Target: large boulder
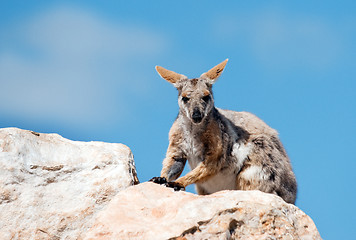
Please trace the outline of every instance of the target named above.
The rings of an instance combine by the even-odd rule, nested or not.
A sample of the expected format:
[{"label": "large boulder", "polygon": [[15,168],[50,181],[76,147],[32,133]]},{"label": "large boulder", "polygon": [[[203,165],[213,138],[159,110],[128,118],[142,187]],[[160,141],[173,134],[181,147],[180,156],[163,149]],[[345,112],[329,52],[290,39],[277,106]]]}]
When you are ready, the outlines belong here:
[{"label": "large boulder", "polygon": [[205,196],[200,196],[185,192],[175,192],[171,189],[152,183],[144,183],[126,189],[118,193],[105,209],[99,213],[92,227],[88,232],[83,234],[84,239],[147,239],[151,240],[170,239],[298,239],[321,239],[312,219],[295,206],[285,202],[278,196],[257,191],[224,191]]},{"label": "large boulder", "polygon": [[121,144],[97,142],[77,142],[66,139],[56,134],[45,134],[13,128],[0,129],[0,239],[78,239],[81,234],[91,227],[96,214],[105,207],[110,200],[120,191],[138,182],[133,157],[129,148]]}]

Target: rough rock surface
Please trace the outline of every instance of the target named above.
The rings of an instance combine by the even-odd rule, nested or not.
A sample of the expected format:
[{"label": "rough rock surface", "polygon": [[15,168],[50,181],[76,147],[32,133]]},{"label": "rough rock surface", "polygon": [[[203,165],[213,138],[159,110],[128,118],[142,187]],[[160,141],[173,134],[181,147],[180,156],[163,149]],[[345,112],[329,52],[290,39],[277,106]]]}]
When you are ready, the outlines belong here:
[{"label": "rough rock surface", "polygon": [[117,144],[97,142],[76,142],[68,140],[56,134],[42,134],[14,128],[0,129],[0,239],[76,239],[92,225],[95,215],[121,190],[138,182],[132,154],[129,148],[121,144]]},{"label": "rough rock surface", "polygon": [[165,239],[321,239],[312,219],[294,205],[285,203],[280,197],[258,191],[224,191],[206,196],[200,196],[185,192],[175,192],[171,189],[152,183],[144,183],[129,188],[117,194],[107,207],[97,215],[97,219],[90,230],[84,234],[84,239],[150,239],[154,240]]}]

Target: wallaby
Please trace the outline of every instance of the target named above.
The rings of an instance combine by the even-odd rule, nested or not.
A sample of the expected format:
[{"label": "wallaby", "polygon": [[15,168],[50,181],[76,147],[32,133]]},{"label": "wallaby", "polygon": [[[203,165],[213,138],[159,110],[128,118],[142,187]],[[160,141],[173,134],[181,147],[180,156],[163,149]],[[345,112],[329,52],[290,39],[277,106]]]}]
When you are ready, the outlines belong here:
[{"label": "wallaby", "polygon": [[[237,112],[215,108],[212,87],[223,71],[228,59],[204,73],[199,78],[189,79],[185,76],[159,66],[155,68],[161,77],[174,85],[179,93],[178,99],[179,113],[169,133],[169,144],[160,177],[151,178],[151,181],[165,185],[180,190],[191,184],[196,184],[197,193],[201,195],[210,194],[222,190],[258,190],[268,193],[273,193],[283,198],[286,202],[294,204],[296,199],[297,183],[289,159],[283,146],[278,137],[277,131],[271,128],[259,118],[249,112]],[[184,168],[187,159],[192,170],[184,176],[179,178]]]}]

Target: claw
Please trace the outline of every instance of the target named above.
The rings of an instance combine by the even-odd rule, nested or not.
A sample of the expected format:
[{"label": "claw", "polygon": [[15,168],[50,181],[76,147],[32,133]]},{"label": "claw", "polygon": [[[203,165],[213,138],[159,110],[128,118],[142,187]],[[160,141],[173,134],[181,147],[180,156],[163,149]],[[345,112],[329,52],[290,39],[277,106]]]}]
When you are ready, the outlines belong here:
[{"label": "claw", "polygon": [[185,191],[185,187],[181,184],[176,182],[168,182],[164,184],[167,188],[168,187],[172,188],[176,191]]},{"label": "claw", "polygon": [[159,184],[166,184],[167,182],[166,178],[164,177],[154,177],[148,181]]},{"label": "claw", "polygon": [[167,187],[172,188],[176,191],[185,191],[185,187],[181,184],[176,182],[167,182],[167,179],[164,177],[154,177],[148,181],[151,182],[158,184],[163,185]]}]

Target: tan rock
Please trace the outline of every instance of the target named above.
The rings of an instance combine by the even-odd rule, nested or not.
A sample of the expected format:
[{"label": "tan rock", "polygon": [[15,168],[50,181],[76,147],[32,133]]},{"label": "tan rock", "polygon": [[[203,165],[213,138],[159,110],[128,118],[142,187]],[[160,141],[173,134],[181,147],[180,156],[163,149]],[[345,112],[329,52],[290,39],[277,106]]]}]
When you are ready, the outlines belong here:
[{"label": "tan rock", "polygon": [[42,134],[14,128],[0,129],[0,239],[76,239],[91,226],[95,215],[120,191],[138,182],[132,154],[129,148],[121,144],[94,142],[77,142],[68,140],[56,134]]},{"label": "tan rock", "polygon": [[185,192],[175,192],[171,189],[152,183],[144,183],[129,188],[117,194],[106,208],[99,213],[91,229],[83,235],[85,239],[150,239],[154,240],[165,239],[321,239],[312,219],[294,205],[285,203],[281,198],[275,195],[263,193],[259,191],[224,191],[206,196],[200,196]]}]

